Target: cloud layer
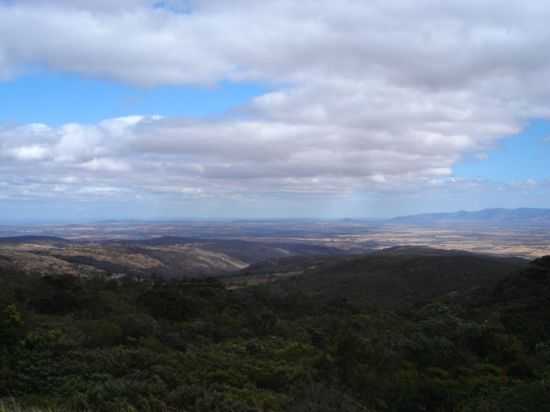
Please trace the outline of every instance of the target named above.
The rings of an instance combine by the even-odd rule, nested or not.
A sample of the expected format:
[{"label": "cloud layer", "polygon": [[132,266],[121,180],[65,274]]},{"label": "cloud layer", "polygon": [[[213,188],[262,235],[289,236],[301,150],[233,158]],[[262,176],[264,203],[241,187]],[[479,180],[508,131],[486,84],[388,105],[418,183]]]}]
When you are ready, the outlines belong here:
[{"label": "cloud layer", "polygon": [[174,85],[211,85],[226,81],[268,83],[273,91],[257,98],[233,115],[210,121],[154,117],[117,118],[91,125],[69,123],[59,127],[37,124],[0,127],[0,181],[5,193],[20,197],[55,193],[70,196],[121,196],[157,193],[188,197],[216,196],[266,192],[339,194],[360,191],[406,190],[453,181],[453,165],[467,153],[481,158],[501,139],[518,132],[530,119],[550,117],[550,39],[550,5],[537,1],[445,1],[428,0],[368,1],[292,1],[212,0],[156,2],[144,0],[107,1],[27,0],[0,2],[0,77],[7,81],[31,67],[39,66],[143,86]]}]

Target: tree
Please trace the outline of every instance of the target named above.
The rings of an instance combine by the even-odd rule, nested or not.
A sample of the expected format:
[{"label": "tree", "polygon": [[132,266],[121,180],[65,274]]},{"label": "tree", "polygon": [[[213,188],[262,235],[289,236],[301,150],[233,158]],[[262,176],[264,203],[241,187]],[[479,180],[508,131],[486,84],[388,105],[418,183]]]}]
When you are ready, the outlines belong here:
[{"label": "tree", "polygon": [[0,344],[2,345],[9,346],[15,344],[21,337],[23,333],[23,317],[14,304],[6,306],[2,312],[0,312]]}]

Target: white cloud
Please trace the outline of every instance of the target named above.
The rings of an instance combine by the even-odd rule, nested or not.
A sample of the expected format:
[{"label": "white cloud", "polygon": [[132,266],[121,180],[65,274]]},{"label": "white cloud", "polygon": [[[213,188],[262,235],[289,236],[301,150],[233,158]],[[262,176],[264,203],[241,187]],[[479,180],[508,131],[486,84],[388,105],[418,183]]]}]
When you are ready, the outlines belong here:
[{"label": "white cloud", "polygon": [[107,158],[96,158],[81,164],[82,168],[87,170],[96,172],[100,171],[111,172],[129,172],[131,169],[129,165],[125,162]]},{"label": "white cloud", "polygon": [[36,145],[31,145],[29,146],[23,146],[17,147],[11,150],[11,153],[14,158],[18,160],[28,161],[37,160],[42,160],[48,157],[49,153],[48,149],[42,146]]},{"label": "white cloud", "polygon": [[180,84],[209,85],[227,80],[268,82],[274,91],[257,98],[241,109],[242,116],[206,121],[139,116],[106,120],[95,125],[69,124],[58,127],[36,124],[0,128],[0,176],[14,188],[24,184],[13,177],[24,171],[31,182],[23,182],[28,187],[59,184],[68,194],[84,182],[91,187],[124,187],[137,192],[169,192],[186,196],[211,194],[281,192],[347,193],[359,190],[407,190],[412,186],[448,184],[454,165],[467,153],[481,158],[504,137],[517,133],[530,118],[550,118],[550,54],[540,52],[548,47],[550,6],[541,1],[469,1],[401,0],[380,2],[287,0],[273,2],[208,0],[174,2],[158,9],[148,0],[105,1],[27,0],[0,6],[0,78],[12,76],[33,64],[145,86]]}]

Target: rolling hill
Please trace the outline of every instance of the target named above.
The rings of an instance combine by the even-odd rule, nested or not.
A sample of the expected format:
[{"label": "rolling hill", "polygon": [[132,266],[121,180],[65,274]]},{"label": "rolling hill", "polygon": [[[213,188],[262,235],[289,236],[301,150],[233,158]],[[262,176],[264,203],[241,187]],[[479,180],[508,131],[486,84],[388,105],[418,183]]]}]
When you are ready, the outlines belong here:
[{"label": "rolling hill", "polygon": [[514,274],[500,281],[493,290],[482,297],[479,307],[487,311],[498,311],[499,319],[503,326],[517,334],[525,337],[529,345],[533,347],[536,343],[550,340],[550,326],[548,322],[550,318],[550,255],[533,261],[530,265],[519,273]]},{"label": "rolling hill", "polygon": [[142,240],[106,241],[99,242],[73,241],[51,237],[25,237],[0,238],[0,268],[8,268],[30,273],[43,274],[66,274],[74,276],[101,276],[106,275],[144,277],[179,278],[191,278],[221,276],[239,271],[251,265],[262,261],[292,256],[314,256],[319,255],[334,256],[344,253],[340,249],[299,243],[281,242],[274,243],[237,240],[204,240],[192,238],[164,237]]},{"label": "rolling hill", "polygon": [[450,294],[468,294],[481,289],[491,289],[511,274],[526,268],[529,262],[521,259],[495,257],[462,252],[444,251],[427,248],[393,248],[363,256],[325,260],[312,267],[305,269],[301,275],[283,279],[281,283],[284,288],[298,290],[326,301],[340,301],[344,300],[357,305],[373,305],[392,308],[404,307],[424,302],[439,296]]},{"label": "rolling hill", "polygon": [[[91,410],[106,411],[151,410],[238,411],[415,412],[548,411],[550,403],[547,378],[550,367],[549,327],[550,265],[549,257],[531,261],[417,247],[399,247],[359,256],[293,256],[256,263],[242,271],[247,274],[292,271],[304,272],[291,278],[278,278],[259,287],[227,288],[218,280],[142,279],[89,279],[73,276],[35,276],[0,270],[0,365],[0,410],[5,410],[1,400],[7,399],[7,410]],[[137,260],[139,251],[181,247],[166,239],[155,245],[106,245],[102,253],[125,247]],[[72,248],[96,247],[88,244]]]}]

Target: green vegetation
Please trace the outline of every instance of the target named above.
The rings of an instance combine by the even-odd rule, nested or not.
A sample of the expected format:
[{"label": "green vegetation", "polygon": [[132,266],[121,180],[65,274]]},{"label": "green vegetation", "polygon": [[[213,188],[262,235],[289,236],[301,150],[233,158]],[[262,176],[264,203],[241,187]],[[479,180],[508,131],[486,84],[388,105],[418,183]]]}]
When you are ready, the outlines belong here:
[{"label": "green vegetation", "polygon": [[300,283],[283,282],[231,291],[215,280],[177,281],[86,280],[70,277],[32,277],[17,273],[2,273],[0,295],[0,390],[0,411],[165,411],[222,412],[285,411],[295,412],[378,411],[439,411],[443,412],[550,411],[550,304],[550,263],[542,258],[522,272],[483,292],[442,297],[410,307],[374,308],[355,299],[331,299],[296,288]]}]

